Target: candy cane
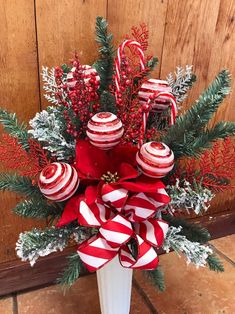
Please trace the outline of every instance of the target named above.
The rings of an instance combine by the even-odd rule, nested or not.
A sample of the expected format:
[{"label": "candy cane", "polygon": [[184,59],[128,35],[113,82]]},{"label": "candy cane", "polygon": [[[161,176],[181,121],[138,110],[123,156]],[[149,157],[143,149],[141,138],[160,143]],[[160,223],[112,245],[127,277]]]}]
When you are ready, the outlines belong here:
[{"label": "candy cane", "polygon": [[170,125],[176,124],[175,123],[177,114],[177,106],[175,97],[170,93],[168,92],[156,92],[150,96],[147,102],[144,106],[143,110],[143,114],[141,130],[141,135],[139,143],[139,148],[143,145],[144,133],[145,135],[147,122],[151,110],[157,109],[155,107],[155,102],[160,96],[165,97],[166,97],[170,100],[171,104],[171,110],[170,121]]},{"label": "candy cane", "polygon": [[121,74],[121,64],[123,56],[124,49],[125,47],[129,47],[130,48],[132,46],[136,48],[140,59],[140,66],[142,71],[145,70],[145,66],[144,53],[140,43],[136,42],[138,41],[130,40],[125,40],[119,47],[117,51],[117,56],[115,60],[115,72],[116,70],[115,81],[116,89],[115,96],[117,101],[118,97],[118,96],[120,92],[120,87],[121,77],[120,72]]}]

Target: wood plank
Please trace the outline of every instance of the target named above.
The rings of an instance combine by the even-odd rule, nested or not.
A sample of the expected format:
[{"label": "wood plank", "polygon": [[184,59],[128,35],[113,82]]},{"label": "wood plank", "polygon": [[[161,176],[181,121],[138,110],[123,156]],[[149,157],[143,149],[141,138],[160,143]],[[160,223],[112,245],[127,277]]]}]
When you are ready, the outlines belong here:
[{"label": "wood plank", "polygon": [[[68,262],[66,257],[76,250],[72,247],[66,249],[62,252],[52,254],[44,258],[40,258],[36,264],[32,268],[29,263],[17,261],[5,263],[0,265],[0,296],[15,292],[24,291],[30,289],[53,284],[61,272],[66,266]],[[216,215],[207,216],[191,219],[196,223],[200,223],[208,229],[213,239],[235,233],[235,211],[231,211]],[[88,271],[84,271],[81,275],[89,275]],[[163,251],[159,251],[159,254],[163,254]]]},{"label": "wood plank", "polygon": [[[149,45],[148,54],[156,56],[161,60],[162,49],[164,37],[165,22],[167,7],[167,0],[147,0],[149,1],[141,0],[113,0],[108,2],[108,12],[107,16],[110,27],[110,29],[114,35],[114,41],[117,47],[122,42],[126,34],[130,34],[131,26],[139,26],[143,22],[147,24],[149,29]],[[153,75],[159,75],[160,67],[159,65]]]},{"label": "wood plank", "polygon": [[[66,0],[62,1],[52,0],[36,0],[36,14],[38,39],[39,57],[39,65],[41,70],[42,65],[47,66],[55,66],[70,62],[68,61],[74,56],[74,52],[77,51],[80,61],[84,64],[92,64],[97,56],[97,51],[95,41],[95,22],[96,16],[101,16],[106,17],[107,0]],[[42,90],[42,102],[44,109],[49,103],[44,99]]]},{"label": "wood plank", "polygon": [[[30,118],[34,116],[35,112],[39,110],[39,94],[38,71],[34,11],[34,0],[10,1],[0,0],[0,10],[1,14],[0,25],[1,30],[0,35],[1,48],[0,53],[0,71],[1,75],[0,84],[1,95],[0,100],[0,107],[16,112],[18,116],[26,121]],[[0,193],[0,201],[1,205],[0,218],[1,223],[0,234],[0,262],[9,261],[15,259],[15,243],[20,232],[29,229],[33,226],[39,226],[40,224],[18,217],[11,212],[11,208],[14,207],[18,199],[14,194]]]},{"label": "wood plank", "polygon": [[[163,51],[163,55],[161,69],[161,78],[165,78],[168,73],[173,71],[179,65],[193,64],[195,72],[198,78],[197,82],[191,92],[189,97],[184,104],[184,108],[188,108],[199,95],[209,84],[220,70],[227,67],[231,72],[233,77],[235,77],[235,56],[233,51],[235,46],[235,34],[234,30],[235,20],[235,2],[228,0],[203,1],[197,0],[169,0],[167,16],[167,21]],[[235,96],[235,79],[233,81],[231,97],[227,97],[220,109],[213,119],[212,124],[220,120],[224,120],[235,121],[235,109],[233,104],[233,100]],[[232,209],[235,205],[235,195],[233,190],[217,195],[210,208],[209,212],[214,212]]]}]

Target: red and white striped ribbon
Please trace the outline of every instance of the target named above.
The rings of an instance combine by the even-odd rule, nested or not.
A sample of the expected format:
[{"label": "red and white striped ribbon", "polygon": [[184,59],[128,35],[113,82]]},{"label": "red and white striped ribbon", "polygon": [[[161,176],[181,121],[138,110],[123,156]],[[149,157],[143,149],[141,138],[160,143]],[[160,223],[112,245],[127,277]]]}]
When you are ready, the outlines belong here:
[{"label": "red and white striped ribbon", "polygon": [[101,191],[102,195],[102,200],[106,203],[112,205],[116,210],[120,212],[122,209],[125,203],[128,196],[128,192],[126,189],[122,188],[113,187],[112,185],[108,184],[104,184]]},{"label": "red and white striped ribbon", "polygon": [[97,270],[102,267],[116,256],[118,253],[119,248],[114,248],[109,245],[106,240],[99,235],[92,237],[86,241],[85,241],[78,247],[77,252],[83,262],[86,266],[89,271],[93,272]]},{"label": "red and white striped ribbon", "polygon": [[119,247],[128,241],[131,237],[133,233],[133,231],[132,224],[124,217],[119,214],[113,218],[108,221],[99,229],[99,233],[104,237],[109,245],[114,248]]},{"label": "red and white striped ribbon", "polygon": [[115,60],[115,73],[116,71],[115,78],[116,91],[115,95],[116,99],[117,100],[119,92],[120,92],[121,72],[121,66],[124,50],[125,47],[135,47],[137,52],[139,56],[140,66],[141,70],[145,70],[145,64],[144,57],[144,53],[140,43],[136,41],[132,40],[125,40],[119,47],[117,51],[117,56]]},{"label": "red and white striped ribbon", "polygon": [[85,201],[81,201],[79,206],[78,217],[78,223],[84,226],[94,227],[98,227],[102,225],[104,223],[111,217],[112,213],[112,211],[110,210],[102,204],[98,202],[93,203],[93,204],[88,206]]},{"label": "red and white striped ribbon", "polygon": [[143,240],[140,236],[136,235],[136,239],[138,250],[138,255],[136,261],[134,258],[131,253],[131,252],[127,246],[125,246],[121,247],[119,255],[120,259],[120,262],[123,267],[128,268],[147,270],[155,269],[157,267],[158,263],[158,259],[156,251],[154,250],[152,246]]},{"label": "red and white striped ribbon", "polygon": [[143,240],[156,247],[160,247],[162,245],[168,229],[168,223],[164,221],[159,219],[155,219],[151,218],[151,219],[146,220],[139,223],[140,224],[135,224],[135,231],[140,235]]},{"label": "red and white striped ribbon", "polygon": [[[120,262],[123,267],[143,269],[155,269],[158,263],[158,257],[153,247],[157,247],[161,246],[165,237],[168,228],[168,224],[161,220],[151,218],[158,209],[169,202],[169,198],[164,189],[162,188],[155,193],[137,193],[133,195],[128,199],[128,191],[117,187],[106,184],[102,190],[104,204],[97,202],[89,206],[83,201],[80,202],[79,213],[78,218],[79,224],[94,227],[100,227],[97,235],[82,243],[77,250],[80,257],[89,271],[95,271],[102,267],[119,253]],[[135,240],[138,248],[138,255],[135,260],[127,244],[132,237]],[[114,204],[118,204],[118,211],[122,211],[122,215],[112,210]],[[126,201],[125,207],[119,205]]]},{"label": "red and white striped ribbon", "polygon": [[130,197],[127,201],[124,207],[124,212],[127,217],[128,217],[129,221],[134,222],[146,220],[156,212],[156,207],[153,200],[150,198],[144,193],[139,193]]}]

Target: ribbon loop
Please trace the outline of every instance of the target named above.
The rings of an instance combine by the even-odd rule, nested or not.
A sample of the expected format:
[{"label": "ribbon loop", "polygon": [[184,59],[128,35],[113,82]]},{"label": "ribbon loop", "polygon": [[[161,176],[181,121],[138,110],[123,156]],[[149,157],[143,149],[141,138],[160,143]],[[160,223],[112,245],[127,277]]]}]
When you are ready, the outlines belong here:
[{"label": "ribbon loop", "polygon": [[163,246],[162,245],[168,229],[168,223],[162,220],[158,219],[159,220],[153,219],[148,219],[148,220],[140,222],[139,224],[135,224],[135,230],[140,236],[143,240],[147,242],[151,245],[157,247]]},{"label": "ribbon loop", "polygon": [[84,242],[78,247],[77,252],[83,262],[86,266],[89,271],[93,272],[97,270],[102,267],[111,260],[118,254],[118,248],[113,248],[109,245],[105,239],[104,239],[99,235],[92,237],[86,241]]},{"label": "ribbon loop", "polygon": [[128,190],[127,190],[123,188],[113,187],[112,185],[108,184],[104,184],[102,188],[101,195],[102,193],[102,199],[104,202],[109,204],[114,207],[117,211],[121,212],[126,201],[128,196]]},{"label": "ribbon loop", "polygon": [[128,241],[131,237],[133,233],[133,229],[131,223],[124,217],[118,214],[113,218],[106,222],[99,230],[100,234],[105,238],[107,242],[111,247],[115,248],[119,247]]}]

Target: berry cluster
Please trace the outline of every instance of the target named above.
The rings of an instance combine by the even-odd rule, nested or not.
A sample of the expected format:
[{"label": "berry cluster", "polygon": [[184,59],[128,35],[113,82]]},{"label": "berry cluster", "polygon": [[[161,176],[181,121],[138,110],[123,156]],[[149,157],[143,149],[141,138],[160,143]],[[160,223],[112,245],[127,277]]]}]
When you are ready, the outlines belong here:
[{"label": "berry cluster", "polygon": [[[62,68],[56,68],[55,74],[56,78],[56,82],[61,92],[58,92],[59,103],[66,107],[66,110],[64,110],[64,117],[66,122],[67,128],[66,132],[76,138],[84,133],[86,129],[87,123],[92,115],[98,111],[100,107],[99,102],[99,96],[97,92],[100,84],[99,77],[96,71],[89,66],[81,65],[76,56],[72,63],[72,67],[69,73],[65,74]],[[66,75],[65,81],[63,79],[63,75]]]}]

